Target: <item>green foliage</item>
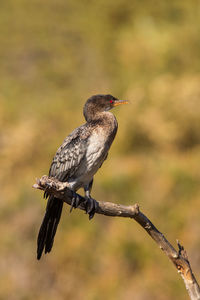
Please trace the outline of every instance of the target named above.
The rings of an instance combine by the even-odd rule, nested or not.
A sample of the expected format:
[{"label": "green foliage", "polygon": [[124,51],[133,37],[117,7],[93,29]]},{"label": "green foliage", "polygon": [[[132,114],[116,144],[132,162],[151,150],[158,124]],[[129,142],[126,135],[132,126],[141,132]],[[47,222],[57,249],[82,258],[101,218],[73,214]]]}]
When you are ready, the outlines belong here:
[{"label": "green foliage", "polygon": [[125,2],[121,0],[77,1],[2,0],[0,4],[0,23],[1,27],[0,44],[0,157],[1,167],[0,178],[1,192],[0,211],[1,223],[0,264],[2,276],[0,280],[0,299],[77,299],[97,300],[102,299],[133,299],[133,294],[136,299],[187,299],[186,289],[174,269],[156,246],[133,221],[108,218],[97,216],[90,222],[84,212],[64,210],[52,253],[38,263],[35,258],[37,234],[46,204],[40,193],[30,189],[36,178],[47,173],[54,152],[68,133],[83,122],[82,107],[85,101],[90,95],[98,93],[110,93],[117,97],[130,100],[131,105],[113,109],[119,122],[119,130],[107,160],[96,176],[93,191],[93,198],[129,204],[137,202],[154,223],[172,242],[179,238],[188,251],[194,271],[198,276],[199,252],[199,218],[200,174],[199,170],[200,152],[200,78],[199,1],[133,1]]}]

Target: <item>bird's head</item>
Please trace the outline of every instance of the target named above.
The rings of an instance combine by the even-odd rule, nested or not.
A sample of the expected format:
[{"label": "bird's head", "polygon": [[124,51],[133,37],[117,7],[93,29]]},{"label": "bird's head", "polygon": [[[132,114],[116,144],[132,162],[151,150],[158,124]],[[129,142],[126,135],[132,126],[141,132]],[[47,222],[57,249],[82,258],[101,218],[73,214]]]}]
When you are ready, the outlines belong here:
[{"label": "bird's head", "polygon": [[86,101],[83,112],[85,117],[86,121],[89,121],[96,118],[94,117],[98,115],[98,113],[111,110],[114,107],[123,104],[127,104],[128,102],[129,101],[120,100],[116,98],[111,95],[106,95],[98,94],[100,95],[95,95],[91,97]]}]

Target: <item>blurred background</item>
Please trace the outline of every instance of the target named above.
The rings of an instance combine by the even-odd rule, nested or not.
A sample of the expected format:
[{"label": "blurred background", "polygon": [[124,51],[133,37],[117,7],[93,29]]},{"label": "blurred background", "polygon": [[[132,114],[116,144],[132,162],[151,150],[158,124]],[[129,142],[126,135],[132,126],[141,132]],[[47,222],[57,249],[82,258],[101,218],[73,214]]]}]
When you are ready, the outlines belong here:
[{"label": "blurred background", "polygon": [[52,251],[38,262],[36,258],[36,238],[43,217],[46,204],[41,191],[31,189],[36,179],[47,173],[54,153],[65,137],[76,127],[83,123],[82,108],[87,98],[96,93],[109,93],[121,99],[131,100],[131,105],[113,109],[119,123],[118,134],[107,160],[96,176],[92,194],[95,199],[127,204],[139,203],[141,209],[166,236],[173,245],[178,237],[187,250],[196,277],[200,279],[200,162],[200,1],[175,0],[171,1],[75,0],[28,0],[1,0],[0,7],[0,185],[1,189],[0,212],[1,233],[0,244],[0,299],[19,300],[31,299],[114,300],[189,299],[184,284],[171,263],[137,223],[131,220],[97,215],[91,222],[82,211],[76,210],[69,214],[69,206],[65,206]]}]

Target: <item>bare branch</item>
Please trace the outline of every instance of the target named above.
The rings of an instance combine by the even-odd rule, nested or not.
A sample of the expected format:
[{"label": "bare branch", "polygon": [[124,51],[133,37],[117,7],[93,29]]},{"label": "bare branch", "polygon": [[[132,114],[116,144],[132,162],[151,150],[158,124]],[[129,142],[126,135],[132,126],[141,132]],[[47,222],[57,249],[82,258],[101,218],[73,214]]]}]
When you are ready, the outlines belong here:
[{"label": "bare branch", "polygon": [[[183,248],[177,240],[179,250],[177,251],[167,240],[164,236],[152,223],[139,209],[139,205],[135,204],[130,206],[126,206],[109,202],[98,201],[97,203],[98,205],[96,213],[101,214],[108,216],[119,217],[127,217],[133,219],[142,226],[151,237],[158,245],[173,263],[184,281],[187,290],[189,294],[191,300],[200,300],[200,288],[194,275],[191,268],[186,251]],[[44,191],[48,190],[48,193],[54,195],[65,202],[70,205],[73,193],[68,187],[67,183],[60,182],[53,178],[44,175],[41,179],[37,180],[37,183],[33,185],[34,188],[44,190]],[[85,210],[84,198],[78,194],[75,195],[80,199],[82,203],[78,208]]]}]

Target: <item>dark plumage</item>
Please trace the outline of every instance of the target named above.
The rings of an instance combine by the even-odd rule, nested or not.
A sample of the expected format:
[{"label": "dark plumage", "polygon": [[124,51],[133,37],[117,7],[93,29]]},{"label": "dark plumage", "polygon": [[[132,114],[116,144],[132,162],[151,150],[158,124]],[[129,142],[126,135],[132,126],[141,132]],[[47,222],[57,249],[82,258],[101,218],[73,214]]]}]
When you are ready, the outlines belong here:
[{"label": "dark plumage", "polygon": [[[71,189],[75,192],[80,188],[83,187],[85,191],[86,211],[89,215],[89,219],[93,217],[95,212],[96,203],[90,196],[94,175],[107,157],[108,151],[116,135],[118,125],[115,117],[109,110],[118,105],[127,103],[127,101],[119,100],[110,95],[95,95],[88,99],[84,107],[83,112],[86,122],[86,123],[76,129],[65,139],[63,143],[57,151],[53,159],[49,172],[49,176],[57,178],[59,181],[68,182]],[[40,259],[43,251],[50,252],[53,245],[54,238],[61,215],[63,205],[62,201],[45,192],[45,196],[48,200],[46,211],[38,236],[38,241],[37,258]],[[75,196],[72,200],[72,208],[81,204],[76,202]]]}]

